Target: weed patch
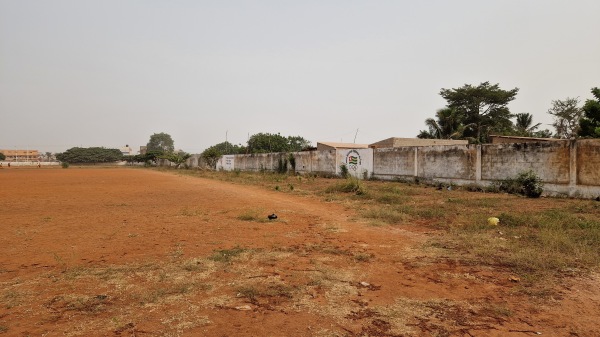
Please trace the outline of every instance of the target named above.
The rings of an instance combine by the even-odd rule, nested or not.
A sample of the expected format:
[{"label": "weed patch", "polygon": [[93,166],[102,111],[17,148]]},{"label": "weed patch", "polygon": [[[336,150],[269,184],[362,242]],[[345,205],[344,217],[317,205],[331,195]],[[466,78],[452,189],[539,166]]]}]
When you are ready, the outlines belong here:
[{"label": "weed patch", "polygon": [[247,251],[247,249],[237,246],[235,247],[230,249],[222,250],[217,250],[208,258],[211,260],[216,262],[220,262],[229,263],[235,258]]}]

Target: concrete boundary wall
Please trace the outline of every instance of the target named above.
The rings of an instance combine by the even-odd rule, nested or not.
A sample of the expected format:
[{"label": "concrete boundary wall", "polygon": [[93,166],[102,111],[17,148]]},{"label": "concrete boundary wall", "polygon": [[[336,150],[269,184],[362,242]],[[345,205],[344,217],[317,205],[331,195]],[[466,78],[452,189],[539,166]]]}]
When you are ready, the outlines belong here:
[{"label": "concrete boundary wall", "polygon": [[[350,152],[360,155],[361,165],[359,178],[366,176],[388,180],[420,179],[450,183],[459,185],[474,184],[485,186],[495,181],[514,177],[523,171],[533,170],[545,182],[544,191],[545,195],[593,198],[600,196],[600,139],[570,140],[547,142],[502,144],[429,146],[411,146],[392,148],[370,149],[351,149],[298,152],[292,153],[296,161],[296,173],[339,174],[339,166],[347,160]],[[276,171],[279,158],[290,158],[288,153],[234,155],[230,156],[232,169],[246,171]]]}]

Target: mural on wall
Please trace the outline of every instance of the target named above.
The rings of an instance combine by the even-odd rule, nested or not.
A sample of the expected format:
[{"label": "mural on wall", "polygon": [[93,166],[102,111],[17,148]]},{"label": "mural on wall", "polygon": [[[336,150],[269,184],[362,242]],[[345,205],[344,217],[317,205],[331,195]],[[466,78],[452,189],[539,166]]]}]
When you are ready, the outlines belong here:
[{"label": "mural on wall", "polygon": [[340,166],[344,165],[348,168],[348,172],[352,175],[359,178],[369,177],[372,173],[373,169],[373,149],[337,149],[336,158],[337,163],[336,168],[336,173],[340,174]]},{"label": "mural on wall", "polygon": [[360,167],[362,163],[360,155],[357,150],[350,150],[346,155],[345,162],[348,169],[357,172],[358,168]]}]

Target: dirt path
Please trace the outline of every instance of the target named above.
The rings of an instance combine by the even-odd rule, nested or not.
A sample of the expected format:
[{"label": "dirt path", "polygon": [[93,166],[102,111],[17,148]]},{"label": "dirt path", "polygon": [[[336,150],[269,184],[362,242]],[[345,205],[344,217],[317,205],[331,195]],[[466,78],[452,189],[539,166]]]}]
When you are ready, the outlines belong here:
[{"label": "dirt path", "polygon": [[[93,335],[280,336],[529,336],[539,332],[546,336],[600,336],[600,325],[595,318],[600,311],[599,278],[575,281],[552,302],[537,302],[516,293],[519,284],[508,281],[509,275],[486,268],[461,265],[435,252],[426,242],[438,233],[423,227],[368,226],[346,205],[325,202],[302,194],[301,188],[291,194],[147,170],[127,169],[14,169],[0,171],[2,222],[0,229],[0,332],[8,335],[87,336]],[[265,220],[270,213],[279,215],[276,221]]]}]

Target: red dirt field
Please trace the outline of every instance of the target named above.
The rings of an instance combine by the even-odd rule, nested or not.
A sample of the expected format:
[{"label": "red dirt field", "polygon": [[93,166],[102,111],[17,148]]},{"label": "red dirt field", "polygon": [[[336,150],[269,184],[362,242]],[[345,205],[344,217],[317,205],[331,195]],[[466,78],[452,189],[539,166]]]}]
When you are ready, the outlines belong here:
[{"label": "red dirt field", "polygon": [[[141,169],[117,168],[75,168],[63,169],[0,169],[0,333],[9,336],[494,336],[600,336],[600,277],[575,279],[548,300],[536,301],[513,290],[519,285],[509,280],[510,274],[475,265],[463,265],[430,252],[423,243],[441,233],[421,226],[370,226],[344,204],[327,202],[315,197]],[[274,221],[265,220],[273,212],[280,217]]]}]

